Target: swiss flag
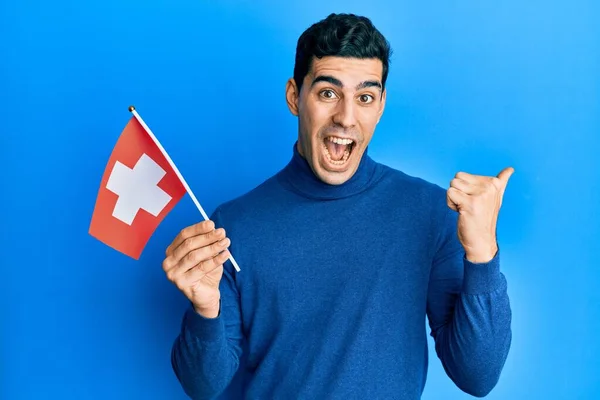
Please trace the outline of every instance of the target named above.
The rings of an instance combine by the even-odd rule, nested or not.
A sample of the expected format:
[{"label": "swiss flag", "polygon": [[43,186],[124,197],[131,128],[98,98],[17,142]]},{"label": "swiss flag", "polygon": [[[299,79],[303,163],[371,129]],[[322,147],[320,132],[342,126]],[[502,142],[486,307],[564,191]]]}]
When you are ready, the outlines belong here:
[{"label": "swiss flag", "polygon": [[186,188],[159,147],[137,119],[133,116],[123,130],[114,148],[106,166],[99,189],[89,229],[89,234],[112,248],[137,260],[148,241],[160,223],[186,193]]}]

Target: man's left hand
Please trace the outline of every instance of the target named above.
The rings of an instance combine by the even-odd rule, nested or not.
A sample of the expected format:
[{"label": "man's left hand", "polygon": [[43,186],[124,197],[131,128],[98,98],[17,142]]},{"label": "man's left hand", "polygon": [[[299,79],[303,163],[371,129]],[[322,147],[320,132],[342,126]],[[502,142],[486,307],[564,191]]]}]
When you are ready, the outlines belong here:
[{"label": "man's left hand", "polygon": [[515,170],[511,166],[503,170],[495,177],[474,175],[462,172],[456,174],[447,191],[447,203],[449,207],[459,213],[458,222],[458,237],[465,250],[467,259],[474,263],[482,263],[489,262],[496,254],[498,250],[496,238],[496,224],[504,193],[509,179]]}]

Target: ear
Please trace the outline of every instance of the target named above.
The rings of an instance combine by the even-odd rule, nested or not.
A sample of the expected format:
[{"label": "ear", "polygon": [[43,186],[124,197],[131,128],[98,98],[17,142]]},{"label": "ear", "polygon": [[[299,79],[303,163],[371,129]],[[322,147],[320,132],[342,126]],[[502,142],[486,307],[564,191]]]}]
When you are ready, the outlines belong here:
[{"label": "ear", "polygon": [[386,97],[387,91],[385,88],[382,93],[381,101],[380,104],[380,108],[378,112],[378,117],[377,122],[378,124],[384,112],[386,101]]},{"label": "ear", "polygon": [[288,107],[290,111],[293,115],[298,116],[298,105],[299,95],[295,81],[292,77],[286,82],[286,100]]}]

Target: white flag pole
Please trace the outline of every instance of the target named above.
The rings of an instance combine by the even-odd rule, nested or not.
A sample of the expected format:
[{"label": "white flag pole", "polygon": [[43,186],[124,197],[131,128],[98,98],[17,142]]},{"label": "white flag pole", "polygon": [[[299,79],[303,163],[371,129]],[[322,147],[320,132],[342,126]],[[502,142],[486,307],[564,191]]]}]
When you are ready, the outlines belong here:
[{"label": "white flag pole", "polygon": [[[187,183],[178,169],[173,162],[170,157],[156,137],[142,119],[134,108],[133,104],[129,109],[149,135],[165,157],[185,188],[187,192],[205,220],[208,220],[209,218],[193,193]],[[238,273],[240,269],[232,254],[229,258]]]}]

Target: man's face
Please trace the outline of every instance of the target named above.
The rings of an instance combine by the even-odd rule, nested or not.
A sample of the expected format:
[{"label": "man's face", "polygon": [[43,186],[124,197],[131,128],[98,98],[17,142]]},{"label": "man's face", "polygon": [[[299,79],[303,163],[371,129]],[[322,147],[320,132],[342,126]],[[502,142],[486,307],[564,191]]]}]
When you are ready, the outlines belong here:
[{"label": "man's face", "polygon": [[288,81],[286,89],[286,98],[291,112],[299,117],[298,151],[307,160],[313,171],[323,182],[334,185],[342,184],[352,177],[357,169],[363,154],[371,139],[385,107],[385,90],[382,94],[382,62],[377,59],[358,59],[338,57],[325,57],[321,59],[314,58],[312,67],[303,82],[300,96],[293,78]]}]

